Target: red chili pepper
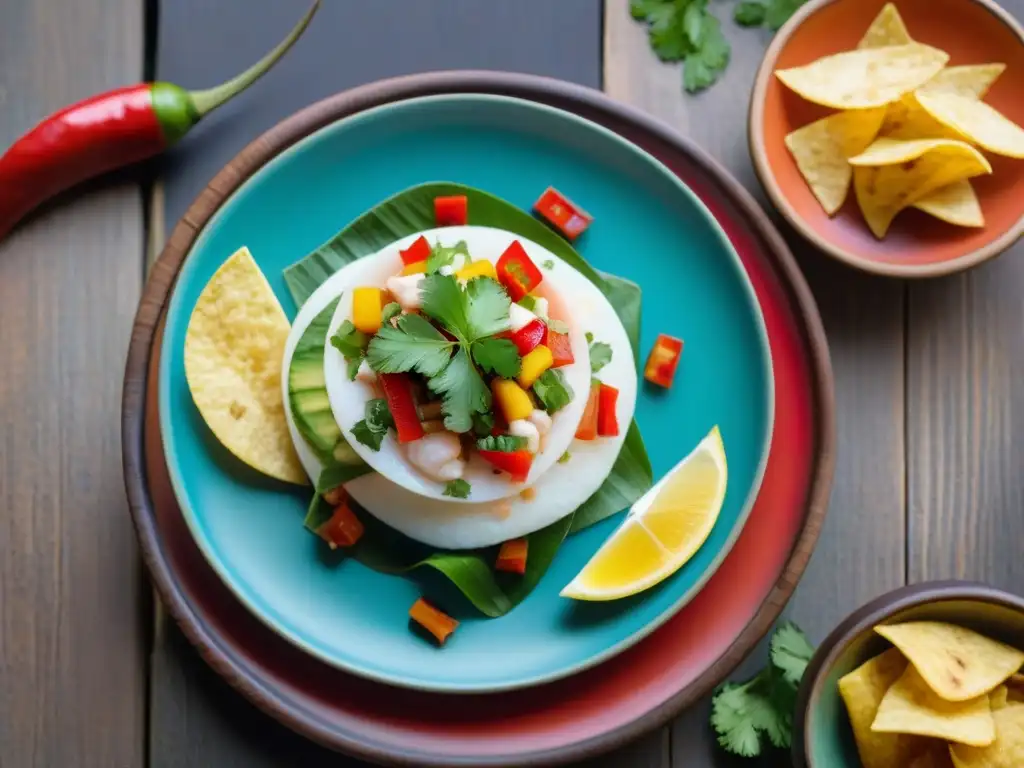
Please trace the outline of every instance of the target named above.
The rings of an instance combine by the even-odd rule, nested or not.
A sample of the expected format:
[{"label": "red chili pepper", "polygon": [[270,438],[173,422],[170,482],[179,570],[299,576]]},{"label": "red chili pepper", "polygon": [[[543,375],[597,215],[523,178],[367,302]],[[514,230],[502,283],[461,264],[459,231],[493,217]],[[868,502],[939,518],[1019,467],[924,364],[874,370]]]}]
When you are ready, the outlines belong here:
[{"label": "red chili pepper", "polygon": [[251,85],[271,68],[302,34],[319,6],[321,0],[315,0],[314,4],[288,36],[273,50],[253,66],[230,81],[206,90],[191,92],[171,83],[146,83],[122,88],[88,98],[51,115],[15,142],[0,158],[0,240],[27,215],[46,200],[87,179],[155,155],[177,142],[202,118]]},{"label": "red chili pepper", "polygon": [[523,538],[506,541],[501,545],[495,565],[497,571],[513,573],[521,575],[525,574],[528,554],[528,540]]},{"label": "red chili pepper", "polygon": [[599,395],[600,389],[600,382],[593,382],[590,389],[586,406],[582,417],[575,434],[575,438],[586,441],[594,440],[598,434]]},{"label": "red chili pepper", "polygon": [[617,436],[619,432],[616,411],[619,390],[601,382],[599,390],[597,432],[598,436]]},{"label": "red chili pepper", "polygon": [[420,421],[412,391],[411,381],[408,375],[401,373],[390,374],[382,373],[379,377],[396,430],[399,443],[408,443],[424,437],[424,431]]},{"label": "red chili pepper", "polygon": [[664,334],[660,334],[646,361],[644,375],[646,379],[652,383],[665,388],[671,387],[680,358],[683,345],[681,340]]},{"label": "red chili pepper", "polygon": [[431,252],[431,247],[426,237],[421,235],[407,250],[400,250],[400,255],[404,265],[409,265],[427,260]]},{"label": "red chili pepper", "polygon": [[574,356],[572,350],[571,341],[569,335],[556,332],[549,329],[543,343],[551,350],[553,359],[552,368],[556,368],[574,363]]},{"label": "red chili pepper", "polygon": [[513,482],[526,482],[532,463],[533,455],[528,451],[524,449],[510,452],[480,450],[479,455],[497,469],[509,473]]},{"label": "red chili pepper", "polygon": [[335,509],[331,518],[317,529],[317,534],[327,542],[332,549],[339,547],[351,547],[359,541],[364,533],[364,526],[348,505],[347,500],[343,500]]},{"label": "red chili pepper", "polygon": [[517,239],[512,242],[500,257],[496,265],[496,269],[499,280],[506,288],[512,300],[517,302],[537,287],[543,281],[543,275],[527,254]]},{"label": "red chili pepper", "polygon": [[586,230],[593,221],[593,217],[566,197],[552,187],[548,187],[534,205],[534,210],[571,241],[575,239]]},{"label": "red chili pepper", "polygon": [[525,355],[541,344],[547,332],[547,326],[539,319],[534,319],[518,330],[511,335],[511,339],[518,349],[520,355]]},{"label": "red chili pepper", "polygon": [[467,224],[468,218],[468,200],[465,195],[458,196],[440,196],[435,198],[434,202],[436,222],[438,226],[459,226]]}]

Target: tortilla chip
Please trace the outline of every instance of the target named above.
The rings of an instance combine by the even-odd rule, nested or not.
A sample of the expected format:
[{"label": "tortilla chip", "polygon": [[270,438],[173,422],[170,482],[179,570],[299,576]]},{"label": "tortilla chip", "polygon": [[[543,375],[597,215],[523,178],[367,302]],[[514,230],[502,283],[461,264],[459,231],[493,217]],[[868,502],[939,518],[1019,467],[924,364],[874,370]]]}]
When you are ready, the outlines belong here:
[{"label": "tortilla chip", "polygon": [[989,693],[990,708],[993,712],[997,710],[1005,708],[1009,704],[1008,699],[1008,689],[1006,685],[999,685]]},{"label": "tortilla chip", "polygon": [[858,49],[866,49],[909,44],[913,41],[897,8],[893,3],[887,3],[876,17],[857,46]]},{"label": "tortilla chip", "polygon": [[923,89],[914,95],[923,110],[940,123],[954,130],[966,140],[996,154],[1019,159],[1024,157],[1024,129],[1012,122],[991,106],[980,100],[953,93],[928,91]]},{"label": "tortilla chip", "polygon": [[[888,111],[880,131],[881,136],[908,139],[935,138],[962,138],[958,132],[936,120],[918,102],[915,93],[906,94],[888,106]],[[982,99],[1006,68],[1004,64],[984,64],[952,67],[947,67],[919,88],[917,92],[938,93],[950,93],[973,99]]]},{"label": "tortilla chip", "polygon": [[996,733],[996,739],[991,745],[984,747],[975,747],[958,744],[950,744],[950,754],[955,768],[1021,768],[1024,764],[1024,706],[1013,705],[993,713]]},{"label": "tortilla chip", "polygon": [[987,696],[956,702],[946,701],[935,694],[913,666],[908,666],[897,682],[890,687],[879,706],[877,715],[871,727],[874,732],[918,734],[976,746],[987,746],[995,740],[995,727]]},{"label": "tortilla chip", "polygon": [[958,181],[991,172],[991,165],[980,152],[963,142],[944,140],[902,141],[884,138],[873,143],[866,151],[849,160],[854,167],[854,187],[858,203],[866,221],[877,238],[883,239],[898,213],[936,190]]},{"label": "tortilla chip", "polygon": [[914,90],[935,76],[944,67],[950,56],[939,49],[917,43],[904,45],[850,51],[824,57],[805,66],[776,71],[776,75],[785,85],[811,102],[840,109],[868,108],[883,106]]},{"label": "tortilla chip", "polygon": [[966,701],[987,693],[1006,680],[1024,664],[1024,653],[1016,649],[963,627],[939,622],[921,621],[875,627],[876,632],[893,643],[916,668],[932,690],[939,696],[949,701]]},{"label": "tortilla chip", "polygon": [[185,374],[195,403],[204,420],[221,443],[244,463],[269,476],[294,484],[307,484],[307,479],[296,454],[286,422],[281,382],[284,348],[290,329],[289,323],[269,284],[247,249],[243,247],[224,262],[202,290],[190,319],[185,340]]},{"label": "tortilla chip", "polygon": [[1000,63],[993,64],[967,65],[948,67],[942,70],[918,89],[928,93],[939,93],[954,94],[967,98],[982,99],[1005,70],[1007,65]]},{"label": "tortilla chip", "polygon": [[863,768],[891,768],[905,763],[910,757],[922,749],[924,741],[921,737],[899,734],[873,732],[870,727],[876,716],[878,707],[890,686],[898,680],[908,666],[908,662],[897,649],[893,648],[869,660],[840,679],[838,683],[840,695],[846,707]]},{"label": "tortilla chip", "polygon": [[853,170],[847,159],[864,151],[876,137],[886,112],[884,107],[865,110],[852,110],[835,114],[798,129],[787,136],[785,142],[806,182],[827,213],[832,216],[841,208],[845,201],[853,175]]},{"label": "tortilla chip", "polygon": [[937,190],[913,204],[913,207],[953,225],[965,227],[983,227],[985,222],[978,197],[969,181],[962,180]]},{"label": "tortilla chip", "polygon": [[[949,751],[949,747],[945,742],[937,741],[930,745],[928,749],[915,757],[907,766],[907,768],[953,768],[953,764]],[[894,768],[899,768],[899,766],[894,766]]]}]

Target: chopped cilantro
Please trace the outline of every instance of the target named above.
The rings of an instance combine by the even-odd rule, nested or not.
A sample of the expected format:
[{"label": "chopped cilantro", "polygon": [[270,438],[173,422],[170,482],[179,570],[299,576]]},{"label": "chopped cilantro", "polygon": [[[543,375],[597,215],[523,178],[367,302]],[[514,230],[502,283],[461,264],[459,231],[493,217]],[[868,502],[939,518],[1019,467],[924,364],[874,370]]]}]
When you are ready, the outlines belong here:
[{"label": "chopped cilantro", "polygon": [[400,316],[396,328],[386,324],[370,342],[367,355],[369,364],[374,371],[381,373],[394,373],[414,371],[428,377],[437,376],[449,363],[454,342],[448,340],[424,318],[414,313]]},{"label": "chopped cilantro", "polygon": [[443,495],[451,497],[464,499],[469,497],[472,485],[462,478],[450,481],[446,484]]},{"label": "chopped cilantro", "polygon": [[538,301],[536,297],[530,294],[525,294],[517,303],[522,307],[532,312],[536,313],[537,305]]},{"label": "chopped cilantro", "polygon": [[374,451],[379,451],[384,438],[386,434],[386,430],[382,431],[377,431],[371,428],[366,419],[355,422],[351,430],[352,435],[356,440],[365,445]]},{"label": "chopped cilantro", "polygon": [[554,413],[567,405],[573,399],[573,392],[559,369],[549,369],[542,373],[533,386],[533,391],[548,413]]},{"label": "chopped cilantro", "polygon": [[351,321],[345,320],[339,327],[337,332],[331,337],[331,343],[343,356],[347,364],[347,373],[351,381],[355,379],[361,363],[366,354],[367,346],[370,341],[369,336],[355,328]]},{"label": "chopped cilantro", "polygon": [[571,458],[571,454],[569,451],[565,451],[559,458],[556,463],[563,464],[567,463]]},{"label": "chopped cilantro", "polygon": [[384,438],[389,428],[394,427],[394,420],[388,408],[386,400],[379,398],[368,400],[365,406],[363,419],[355,423],[352,428],[352,435],[357,440],[375,451],[379,451]]},{"label": "chopped cilantro", "polygon": [[495,418],[493,414],[489,413],[473,414],[473,430],[476,435],[482,437],[490,435],[495,425]]},{"label": "chopped cilantro", "polygon": [[780,626],[771,639],[770,652],[772,665],[782,674],[786,682],[796,688],[799,684],[802,676],[813,654],[814,650],[805,635],[791,621]]},{"label": "chopped cilantro", "polygon": [[592,373],[596,373],[608,364],[612,359],[612,349],[609,344],[602,342],[595,342],[590,344],[589,351],[589,355]]},{"label": "chopped cilantro", "polygon": [[586,332],[585,334],[585,338],[588,344],[588,345],[594,342],[594,335],[590,332]]},{"label": "chopped cilantro", "polygon": [[387,324],[395,317],[402,313],[401,306],[395,302],[390,302],[382,308],[382,325]]},{"label": "chopped cilantro", "polygon": [[[437,242],[432,248],[427,260],[426,270],[428,274],[433,274],[439,271],[444,266],[459,268],[469,260],[470,256],[466,241],[460,241],[453,246],[444,246]],[[455,264],[458,256],[463,256],[458,265]]]},{"label": "chopped cilantro", "polygon": [[510,339],[495,338],[484,338],[472,345],[472,354],[474,360],[484,372],[496,374],[504,378],[515,378],[520,373],[522,361],[516,346]]},{"label": "chopped cilantro", "polygon": [[472,414],[488,412],[491,405],[491,393],[473,364],[468,353],[464,347],[460,347],[444,370],[428,380],[428,387],[443,398],[444,425],[450,431],[460,433],[469,431],[473,425]]},{"label": "chopped cilantro", "polygon": [[527,439],[523,437],[508,435],[504,435],[494,436],[490,435],[477,441],[477,448],[482,451],[514,452],[523,449],[527,443]]},{"label": "chopped cilantro", "polygon": [[542,267],[547,270],[551,270],[554,269],[555,264],[552,259],[545,259],[541,264]]}]

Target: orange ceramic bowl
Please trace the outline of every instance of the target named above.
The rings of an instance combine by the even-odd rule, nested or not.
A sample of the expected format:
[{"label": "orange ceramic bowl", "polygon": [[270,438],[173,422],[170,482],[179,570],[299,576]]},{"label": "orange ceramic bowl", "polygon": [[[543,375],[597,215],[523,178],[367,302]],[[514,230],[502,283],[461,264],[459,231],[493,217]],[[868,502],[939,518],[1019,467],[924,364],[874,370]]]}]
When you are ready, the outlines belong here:
[{"label": "orange ceramic bowl", "polygon": [[[853,49],[887,0],[809,0],[778,33],[767,52],[755,81],[749,117],[749,143],[756,172],[776,208],[813,244],[847,264],[869,272],[900,277],[928,277],[954,273],[977,265],[1007,250],[1024,232],[1024,161],[986,154],[993,166],[994,174],[973,179],[987,224],[981,229],[959,228],[912,209],[901,212],[884,240],[875,239],[859,211],[852,188],[843,209],[830,219],[811,192],[784,143],[786,134],[834,111],[810,103],[784,86],[774,75],[775,70],[807,64],[823,56]],[[990,0],[894,0],[911,36],[917,41],[943,49],[951,55],[948,66],[1000,62],[1007,67],[984,100],[1018,124],[1024,126],[1024,99],[1019,97],[1024,80],[1024,30],[1009,13]]]}]

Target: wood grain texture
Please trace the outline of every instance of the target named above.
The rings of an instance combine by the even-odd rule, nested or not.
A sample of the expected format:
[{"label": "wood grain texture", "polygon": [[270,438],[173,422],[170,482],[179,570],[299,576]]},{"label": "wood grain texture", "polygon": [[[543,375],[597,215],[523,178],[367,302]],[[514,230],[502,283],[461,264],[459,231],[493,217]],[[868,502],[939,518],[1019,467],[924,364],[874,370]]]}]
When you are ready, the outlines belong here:
[{"label": "wood grain texture", "polygon": [[[838,620],[870,598],[903,583],[905,531],[904,484],[904,285],[862,276],[823,257],[796,237],[778,216],[774,218],[791,245],[815,293],[829,337],[836,382],[837,429],[840,439],[829,515],[811,563],[786,612],[802,625],[814,641],[821,639]],[[732,44],[732,62],[719,84],[696,96],[683,93],[681,67],[660,63],[649,47],[645,25],[630,18],[627,0],[607,0],[605,22],[605,89],[610,95],[649,112],[696,141],[728,168],[770,211],[750,164],[746,137],[748,100],[754,76],[770,37],[766,31],[739,29],[727,16],[727,7],[722,5],[723,29]],[[672,740],[673,765],[682,768],[732,764],[714,747],[704,704],[678,718]],[[763,647],[734,675],[738,679],[751,675],[765,660]]]},{"label": "wood grain texture", "polygon": [[[120,470],[118,429],[121,377],[131,320],[140,289],[143,230],[139,185],[122,176],[69,196],[35,216],[0,246],[0,508],[0,765],[13,768],[76,766],[131,768],[143,765],[145,730],[145,634],[140,623],[141,578]],[[0,150],[52,110],[101,90],[139,80],[142,72],[142,8],[135,0],[4,2],[0,26]]]}]

